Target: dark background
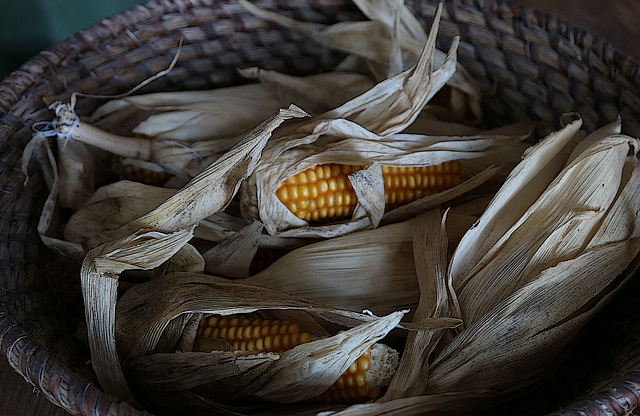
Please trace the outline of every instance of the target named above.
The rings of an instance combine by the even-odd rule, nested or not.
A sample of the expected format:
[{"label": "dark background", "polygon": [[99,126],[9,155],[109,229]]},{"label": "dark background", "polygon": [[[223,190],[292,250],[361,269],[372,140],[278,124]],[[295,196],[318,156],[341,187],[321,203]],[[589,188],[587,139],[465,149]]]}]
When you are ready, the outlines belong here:
[{"label": "dark background", "polygon": [[3,0],[0,10],[0,79],[40,51],[64,40],[72,34],[103,18],[114,14],[143,2],[143,0]]},{"label": "dark background", "polygon": [[[0,10],[0,79],[40,51],[65,39],[72,34],[106,17],[143,2],[140,0],[2,0],[3,4]],[[640,60],[640,2],[636,0],[518,0],[514,2],[548,13],[552,13],[560,18],[586,30],[597,36],[608,39],[616,48]],[[66,416],[66,412],[49,403],[46,399],[34,392],[32,387],[10,368],[4,358],[0,357],[0,415],[25,416]]]}]

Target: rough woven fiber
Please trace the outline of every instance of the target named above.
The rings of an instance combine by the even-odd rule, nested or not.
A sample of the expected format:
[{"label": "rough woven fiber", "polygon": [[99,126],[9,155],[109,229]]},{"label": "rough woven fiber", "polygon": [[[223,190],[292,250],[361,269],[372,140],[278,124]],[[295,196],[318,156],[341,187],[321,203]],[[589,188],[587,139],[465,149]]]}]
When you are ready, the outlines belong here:
[{"label": "rough woven fiber", "polygon": [[[73,91],[97,94],[120,94],[168,66],[180,39],[185,40],[179,65],[168,75],[146,87],[142,92],[209,88],[242,82],[234,68],[253,65],[296,74],[306,74],[330,69],[339,62],[340,56],[296,35],[246,14],[236,2],[229,0],[154,0],[109,18],[40,53],[4,79],[0,85],[0,350],[13,368],[52,402],[77,415],[139,415],[148,413],[102,393],[85,361],[89,355],[73,334],[74,295],[73,272],[56,266],[39,242],[35,229],[45,187],[34,165],[34,179],[25,185],[20,169],[20,158],[34,122],[53,117],[47,105],[57,100],[67,101]],[[609,43],[552,16],[497,0],[448,0],[446,4],[438,47],[446,48],[455,34],[463,37],[458,57],[482,88],[487,125],[496,125],[518,120],[541,120],[556,128],[563,112],[580,111],[589,130],[622,116],[625,133],[640,137],[640,67],[637,61],[617,51]],[[594,349],[602,351],[600,365],[608,367],[601,378],[544,408],[545,412],[559,409],[556,414],[626,414],[640,403],[640,352],[637,325],[626,329],[600,337],[587,333],[580,340],[589,339]],[[328,23],[363,18],[353,5],[341,0],[264,0],[259,4],[299,19]],[[408,3],[427,27],[431,24],[437,2],[430,0],[415,1]],[[81,98],[76,108],[81,115],[89,114],[101,101]],[[49,282],[69,280],[68,297],[56,295]],[[633,302],[628,298],[611,306],[620,320],[630,313],[615,311],[616,305]],[[544,402],[551,398],[535,396],[545,389],[533,391],[533,401]],[[567,367],[569,383],[577,365]],[[590,329],[601,331],[606,324]]]}]

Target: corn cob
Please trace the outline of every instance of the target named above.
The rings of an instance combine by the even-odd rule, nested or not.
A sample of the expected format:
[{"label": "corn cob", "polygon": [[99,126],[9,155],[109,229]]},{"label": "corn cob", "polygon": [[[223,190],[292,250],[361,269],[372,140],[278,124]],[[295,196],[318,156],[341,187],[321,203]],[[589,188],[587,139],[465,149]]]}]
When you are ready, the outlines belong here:
[{"label": "corn cob", "polygon": [[138,182],[150,185],[161,186],[165,183],[172,177],[171,173],[158,169],[156,165],[143,161],[133,161],[129,159],[123,159],[121,162],[122,175],[124,179]]},{"label": "corn cob", "polygon": [[[226,317],[212,316],[201,320],[198,330],[198,336],[224,340],[240,350],[281,353],[298,345],[311,341],[311,335],[306,332],[301,332],[298,325],[289,321],[265,320],[243,316],[234,316]],[[397,363],[397,353],[390,348],[380,344],[375,344],[353,363],[347,371],[327,390],[314,400],[326,403],[354,403],[379,398],[382,394],[381,386],[388,385],[388,368],[395,370]],[[386,369],[382,370],[376,368],[378,363]]]},{"label": "corn cob", "polygon": [[[293,176],[280,184],[276,192],[279,199],[287,208],[299,218],[311,223],[318,223],[349,218],[356,204],[356,195],[347,176],[365,167],[356,165],[324,164],[315,166]],[[400,167],[382,166],[383,177],[385,189],[385,210],[389,211],[420,198],[445,190],[459,184],[467,175],[459,161],[453,160],[438,165],[418,167]]]}]

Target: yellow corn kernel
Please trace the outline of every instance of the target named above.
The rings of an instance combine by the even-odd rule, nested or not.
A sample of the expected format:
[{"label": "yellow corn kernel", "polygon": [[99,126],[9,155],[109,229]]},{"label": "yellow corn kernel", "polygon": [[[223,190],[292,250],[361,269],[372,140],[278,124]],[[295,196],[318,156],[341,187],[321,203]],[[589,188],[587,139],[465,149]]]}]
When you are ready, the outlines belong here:
[{"label": "yellow corn kernel", "polygon": [[[365,167],[356,165],[325,164],[315,166],[297,174],[282,183],[275,193],[279,199],[296,216],[310,223],[320,223],[345,219],[351,215],[356,204],[356,196],[347,177],[350,174]],[[420,198],[451,188],[459,184],[468,176],[457,159],[433,166],[413,167],[382,166],[383,179],[385,188],[385,210],[389,211]]]},{"label": "yellow corn kernel", "polygon": [[[311,341],[309,333],[301,332],[297,324],[286,321],[273,320],[251,319],[244,316],[221,317],[213,316],[201,321],[198,330],[198,335],[210,338],[226,340],[236,349],[252,351],[271,352],[277,352],[281,353],[296,346]],[[381,396],[382,392],[380,388],[367,383],[366,373],[371,366],[371,352],[369,348],[363,355],[359,357],[339,379],[326,391],[314,400],[327,403],[355,403],[375,399]]]},{"label": "yellow corn kernel", "polygon": [[198,330],[198,335],[211,338],[224,339],[238,349],[247,349],[249,345],[253,345],[256,351],[275,352],[282,352],[303,343],[309,342],[311,338],[309,334],[305,332],[301,333],[298,325],[287,321],[254,319],[250,319],[244,316],[220,317],[212,316],[201,321]]}]

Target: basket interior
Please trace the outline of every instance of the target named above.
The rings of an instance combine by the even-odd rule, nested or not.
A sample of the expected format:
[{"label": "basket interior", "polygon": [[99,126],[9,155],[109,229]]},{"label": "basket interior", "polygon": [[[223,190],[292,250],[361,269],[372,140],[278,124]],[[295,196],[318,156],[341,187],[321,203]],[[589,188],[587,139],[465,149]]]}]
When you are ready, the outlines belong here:
[{"label": "basket interior", "polygon": [[[182,39],[179,64],[169,73],[137,93],[220,87],[244,82],[234,68],[254,66],[299,75],[331,70],[343,57],[308,39],[247,14],[240,5],[232,1],[150,1],[107,19],[34,57],[0,84],[0,268],[0,348],[12,366],[52,401],[74,414],[138,414],[133,407],[101,393],[87,364],[88,351],[77,339],[77,321],[83,319],[77,264],[73,264],[46,250],[39,241],[36,226],[47,189],[42,176],[32,165],[33,179],[25,184],[19,160],[34,122],[53,118],[47,106],[56,101],[68,101],[72,92],[113,95],[122,93],[169,66]],[[446,3],[437,47],[447,49],[454,35],[462,38],[458,59],[480,84],[487,128],[521,120],[540,120],[551,128],[559,127],[563,112],[580,112],[589,131],[622,116],[624,132],[636,137],[640,136],[639,66],[635,60],[618,52],[607,42],[555,18],[502,1],[453,0]],[[523,398],[498,408],[506,413],[539,414],[566,407],[585,410],[595,402],[624,410],[634,405],[632,389],[638,385],[638,302],[636,294],[640,284],[638,279],[578,336],[575,349],[547,384],[539,386]],[[327,24],[364,18],[354,5],[338,0],[266,0],[258,4],[293,18]],[[427,28],[431,25],[437,2],[424,0],[408,3]],[[87,115],[103,101],[80,97],[76,109],[80,115]]]}]

